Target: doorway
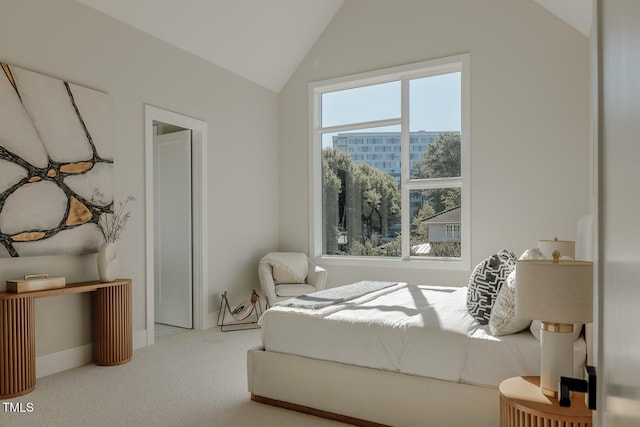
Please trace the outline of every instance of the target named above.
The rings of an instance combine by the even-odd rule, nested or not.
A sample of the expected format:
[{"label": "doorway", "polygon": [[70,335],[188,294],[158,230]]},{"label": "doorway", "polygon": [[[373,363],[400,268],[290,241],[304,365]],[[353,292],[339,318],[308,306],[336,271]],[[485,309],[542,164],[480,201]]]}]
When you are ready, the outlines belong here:
[{"label": "doorway", "polygon": [[180,128],[167,130],[167,124],[154,121],[154,279],[154,321],[156,330],[155,337],[158,338],[158,324],[187,329],[193,328],[192,237],[192,190],[191,179],[192,149],[191,130]]},{"label": "doorway", "polygon": [[207,274],[206,203],[206,122],[145,104],[146,230],[146,278],[147,298],[146,337],[147,345],[152,345],[156,339],[156,322],[174,327],[202,329],[206,326],[205,316],[208,311],[206,295]]}]

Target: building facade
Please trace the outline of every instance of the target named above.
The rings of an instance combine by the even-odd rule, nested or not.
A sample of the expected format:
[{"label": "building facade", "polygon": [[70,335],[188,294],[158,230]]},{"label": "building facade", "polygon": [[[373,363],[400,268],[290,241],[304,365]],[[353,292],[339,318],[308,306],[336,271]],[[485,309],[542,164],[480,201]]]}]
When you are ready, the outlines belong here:
[{"label": "building facade", "polygon": [[[400,132],[352,132],[348,133],[339,133],[333,137],[333,148],[340,152],[348,153],[354,163],[367,163],[368,165],[392,176],[400,188],[401,181],[401,149]],[[441,131],[418,131],[410,133],[409,165],[411,170],[416,163],[423,160],[428,146],[436,140]]]}]

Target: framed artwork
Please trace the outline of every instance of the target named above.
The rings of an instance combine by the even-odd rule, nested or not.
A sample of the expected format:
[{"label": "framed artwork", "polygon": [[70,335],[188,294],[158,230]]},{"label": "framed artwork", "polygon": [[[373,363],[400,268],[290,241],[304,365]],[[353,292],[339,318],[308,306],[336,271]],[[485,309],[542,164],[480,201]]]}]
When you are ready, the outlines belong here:
[{"label": "framed artwork", "polygon": [[2,63],[0,74],[0,257],[9,257],[95,253],[103,241],[95,224],[101,215],[113,212],[113,176],[112,109],[110,96],[101,92],[15,66]]}]

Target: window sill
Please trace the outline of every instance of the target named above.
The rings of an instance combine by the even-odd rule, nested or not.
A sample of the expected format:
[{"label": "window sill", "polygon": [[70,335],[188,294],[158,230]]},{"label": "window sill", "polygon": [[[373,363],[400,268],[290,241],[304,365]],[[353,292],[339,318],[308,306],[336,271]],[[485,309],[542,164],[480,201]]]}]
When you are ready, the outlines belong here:
[{"label": "window sill", "polygon": [[371,257],[339,256],[324,255],[314,258],[314,262],[327,266],[333,265],[340,266],[367,267],[392,268],[435,270],[439,270],[462,271],[470,269],[469,262],[459,258],[450,258],[428,259],[421,257],[414,257],[407,259],[380,257]]}]

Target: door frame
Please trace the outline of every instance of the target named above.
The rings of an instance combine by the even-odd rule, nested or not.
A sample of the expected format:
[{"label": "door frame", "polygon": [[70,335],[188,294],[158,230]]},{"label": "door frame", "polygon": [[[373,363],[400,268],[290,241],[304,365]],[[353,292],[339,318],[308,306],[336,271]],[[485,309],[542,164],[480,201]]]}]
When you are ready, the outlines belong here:
[{"label": "door frame", "polygon": [[208,274],[208,251],[207,224],[207,122],[146,104],[144,108],[145,120],[145,171],[146,263],[146,293],[147,297],[146,308],[147,312],[146,319],[147,347],[155,342],[154,309],[154,226],[154,168],[153,155],[155,150],[153,125],[154,121],[161,122],[191,130],[192,134],[192,234],[193,256],[192,262],[193,274],[193,329],[204,329],[206,325],[205,317],[209,311],[207,294]]}]

